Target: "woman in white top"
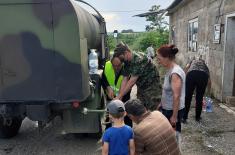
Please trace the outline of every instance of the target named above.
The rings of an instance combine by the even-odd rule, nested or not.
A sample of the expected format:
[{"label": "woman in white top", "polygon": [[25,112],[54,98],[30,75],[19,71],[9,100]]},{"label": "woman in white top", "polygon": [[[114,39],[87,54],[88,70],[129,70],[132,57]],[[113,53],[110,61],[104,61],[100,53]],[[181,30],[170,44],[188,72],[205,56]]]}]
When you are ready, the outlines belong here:
[{"label": "woman in white top", "polygon": [[161,65],[167,69],[167,73],[166,73],[163,86],[161,103],[162,107],[162,113],[167,117],[171,124],[174,129],[180,133],[181,131],[181,120],[184,112],[185,102],[184,104],[185,98],[185,74],[183,70],[180,66],[176,64],[175,60],[175,56],[178,52],[178,48],[177,48],[173,45],[165,45],[161,47],[160,47],[157,52],[157,57],[158,61]]}]

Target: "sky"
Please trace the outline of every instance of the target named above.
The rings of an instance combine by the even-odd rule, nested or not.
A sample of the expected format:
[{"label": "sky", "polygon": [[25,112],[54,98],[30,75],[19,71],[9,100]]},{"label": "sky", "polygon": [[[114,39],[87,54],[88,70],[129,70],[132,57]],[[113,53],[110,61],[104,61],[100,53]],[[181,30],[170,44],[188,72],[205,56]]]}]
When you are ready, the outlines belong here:
[{"label": "sky", "polygon": [[146,12],[154,5],[160,5],[162,10],[168,7],[173,1],[174,0],[84,0],[96,8],[101,14],[105,19],[108,33],[109,32],[113,32],[114,30],[118,30],[118,32],[121,32],[121,30],[131,29],[137,32],[145,31],[145,25],[149,25],[149,22],[146,22],[144,17],[133,17],[134,15]]}]

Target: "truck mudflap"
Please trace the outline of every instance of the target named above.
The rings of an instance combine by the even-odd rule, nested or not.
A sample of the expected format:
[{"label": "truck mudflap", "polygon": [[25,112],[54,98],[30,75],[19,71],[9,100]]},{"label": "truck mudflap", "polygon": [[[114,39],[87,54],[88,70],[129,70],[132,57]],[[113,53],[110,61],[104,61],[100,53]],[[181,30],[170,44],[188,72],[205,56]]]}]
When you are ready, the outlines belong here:
[{"label": "truck mudflap", "polygon": [[62,132],[65,133],[97,133],[102,132],[101,126],[101,122],[102,114],[98,113],[91,113],[85,114],[81,112],[83,111],[69,110],[65,110],[63,114],[63,128]]}]

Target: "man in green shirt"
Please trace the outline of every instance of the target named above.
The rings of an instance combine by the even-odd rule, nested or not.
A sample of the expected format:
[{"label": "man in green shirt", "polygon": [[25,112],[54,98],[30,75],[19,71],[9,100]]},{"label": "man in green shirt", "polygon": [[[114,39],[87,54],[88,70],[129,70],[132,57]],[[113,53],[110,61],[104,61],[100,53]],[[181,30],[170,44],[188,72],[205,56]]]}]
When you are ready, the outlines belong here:
[{"label": "man in green shirt", "polygon": [[156,110],[160,102],[161,96],[161,86],[160,82],[159,73],[156,67],[153,63],[149,61],[145,54],[142,53],[132,52],[126,45],[120,44],[115,48],[114,53],[115,51],[114,56],[121,58],[119,59],[125,62],[124,69],[124,74],[123,72],[124,77],[122,82],[121,87],[119,94],[116,98],[118,99],[122,99],[122,98],[134,85],[135,83],[137,86],[137,98],[140,99],[147,109],[152,111]]}]

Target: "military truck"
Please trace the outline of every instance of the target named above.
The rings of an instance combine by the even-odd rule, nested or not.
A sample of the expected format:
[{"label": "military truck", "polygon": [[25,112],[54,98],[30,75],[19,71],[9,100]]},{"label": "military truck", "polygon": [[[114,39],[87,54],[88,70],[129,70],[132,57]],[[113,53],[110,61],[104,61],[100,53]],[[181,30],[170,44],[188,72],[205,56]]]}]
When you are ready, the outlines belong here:
[{"label": "military truck", "polygon": [[62,125],[64,133],[97,133],[101,132],[101,117],[105,107],[105,103],[104,94],[100,82],[100,72],[89,75],[89,64],[88,56],[90,49],[96,49],[99,56],[99,64],[101,64],[107,59],[106,36],[106,30],[104,18],[100,14],[100,13],[87,3],[85,3],[95,10],[95,16],[79,6],[83,1],[78,2],[74,0],[0,0],[0,19],[1,23],[0,28],[0,138],[9,138],[15,136],[18,132],[22,123],[22,120],[26,117],[34,121],[38,121],[39,127],[42,128],[57,116],[62,117]]}]

